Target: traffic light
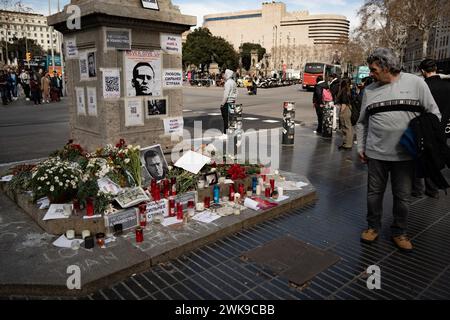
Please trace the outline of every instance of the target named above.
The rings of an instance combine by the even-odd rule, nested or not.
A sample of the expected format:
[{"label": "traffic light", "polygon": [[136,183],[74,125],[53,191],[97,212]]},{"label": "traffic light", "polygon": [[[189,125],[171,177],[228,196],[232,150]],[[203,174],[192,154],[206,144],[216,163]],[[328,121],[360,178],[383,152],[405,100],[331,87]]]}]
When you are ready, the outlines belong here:
[{"label": "traffic light", "polygon": [[26,54],[26,61],[29,62],[31,61],[32,57],[31,58],[31,54],[32,53],[28,52]]}]

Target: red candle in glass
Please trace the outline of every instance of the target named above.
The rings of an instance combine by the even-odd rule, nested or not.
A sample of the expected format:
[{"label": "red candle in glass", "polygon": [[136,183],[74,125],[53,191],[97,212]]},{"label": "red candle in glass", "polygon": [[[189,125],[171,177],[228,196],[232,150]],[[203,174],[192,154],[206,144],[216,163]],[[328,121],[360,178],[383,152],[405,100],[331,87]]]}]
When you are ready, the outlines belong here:
[{"label": "red candle in glass", "polygon": [[144,203],[139,205],[140,222],[140,226],[142,227],[146,227],[147,223],[146,214],[147,205]]},{"label": "red candle in glass", "polygon": [[211,198],[208,196],[204,198],[204,205],[205,209],[209,209],[210,208],[210,204]]},{"label": "red candle in glass", "polygon": [[233,202],[234,201],[235,193],[235,189],[233,184],[231,184],[229,188],[229,201]]},{"label": "red candle in glass", "polygon": [[165,179],[163,182],[163,190],[164,198],[168,198],[170,195],[170,183],[168,179]]},{"label": "red candle in glass", "polygon": [[153,196],[153,200],[156,201],[160,201],[161,199],[161,192],[159,184],[158,186],[157,184],[155,188],[154,191],[155,189]]},{"label": "red candle in glass", "polygon": [[270,179],[270,184],[272,193],[275,189],[275,179]]},{"label": "red candle in glass", "polygon": [[136,242],[138,243],[142,243],[144,240],[143,229],[141,227],[137,227],[139,228],[136,228]]},{"label": "red candle in glass", "polygon": [[266,175],[262,175],[263,181],[266,182]]},{"label": "red candle in glass", "polygon": [[270,187],[266,187],[265,192],[265,197],[270,198],[271,196],[271,189]]},{"label": "red candle in glass", "polygon": [[175,215],[175,199],[174,197],[170,197],[169,200],[169,217],[174,217]]},{"label": "red candle in glass", "polygon": [[176,194],[177,196],[177,189],[176,182],[177,184],[176,179],[174,176],[172,179],[171,177],[171,195],[175,196]]},{"label": "red candle in glass", "polygon": [[74,199],[73,202],[73,209],[76,215],[79,211],[81,211],[81,207],[80,202],[78,199]]},{"label": "red candle in glass", "polygon": [[150,192],[153,197],[153,195],[155,190],[156,184],[157,186],[157,181],[156,179],[152,179],[151,181],[150,188]]},{"label": "red candle in glass", "polygon": [[182,203],[178,203],[177,206],[177,220],[183,220],[183,207]]},{"label": "red candle in glass", "polygon": [[245,188],[244,184],[239,184],[238,188],[238,192],[239,192],[242,198],[244,198],[246,194]]},{"label": "red candle in glass", "polygon": [[94,214],[94,203],[92,198],[88,198],[86,201],[86,210],[87,216],[93,216]]}]

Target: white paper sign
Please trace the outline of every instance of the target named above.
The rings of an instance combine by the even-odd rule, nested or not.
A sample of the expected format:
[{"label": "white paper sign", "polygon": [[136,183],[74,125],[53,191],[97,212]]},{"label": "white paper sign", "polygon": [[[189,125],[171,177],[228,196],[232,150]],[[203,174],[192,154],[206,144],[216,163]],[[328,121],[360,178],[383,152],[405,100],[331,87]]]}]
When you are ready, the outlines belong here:
[{"label": "white paper sign", "polygon": [[77,115],[86,115],[85,100],[85,95],[84,88],[76,87],[75,90],[76,90],[77,108]]},{"label": "white paper sign", "polygon": [[85,51],[79,53],[79,60],[80,76],[80,80],[85,80],[89,78],[88,67],[88,53]]},{"label": "white paper sign", "polygon": [[81,244],[85,241],[80,239],[68,240],[67,237],[64,235],[60,236],[54,243],[53,241],[53,245],[60,248],[71,248],[73,242],[79,242],[79,244]]},{"label": "white paper sign", "polygon": [[181,55],[182,53],[182,40],[180,35],[170,34],[163,34],[165,33],[161,34],[161,47],[164,52],[170,54],[174,54]]},{"label": "white paper sign", "polygon": [[167,88],[180,87],[182,87],[183,83],[183,74],[181,69],[165,69],[163,72],[163,86]]},{"label": "white paper sign", "polygon": [[164,119],[164,124],[165,134],[178,134],[183,135],[184,121],[183,117],[178,117],[176,118],[168,118]]},{"label": "white paper sign", "polygon": [[143,106],[143,102],[142,98],[137,97],[139,98],[127,98],[125,101],[125,125],[126,127],[137,126],[143,126],[144,124]]},{"label": "white paper sign", "polygon": [[43,219],[43,221],[61,219],[66,219],[70,217],[73,206],[70,204],[52,204],[48,210],[46,214]]},{"label": "white paper sign", "polygon": [[103,69],[103,97],[106,99],[117,99],[121,97],[120,84],[120,70],[118,69]]},{"label": "white paper sign", "polygon": [[169,217],[169,210],[168,201],[167,199],[163,199],[159,201],[154,201],[147,203],[146,212],[147,221],[151,221],[152,220],[154,215],[161,214],[165,217]]},{"label": "white paper sign", "polygon": [[175,166],[181,168],[194,174],[198,174],[203,167],[211,161],[211,158],[208,157],[196,152],[190,150],[184,154],[175,164]]},{"label": "white paper sign", "polygon": [[65,43],[66,47],[66,58],[69,59],[73,59],[78,58],[79,52],[78,54],[78,49],[76,43],[76,39],[74,38],[69,38],[71,39],[66,39]]},{"label": "white paper sign", "polygon": [[246,207],[256,211],[260,210],[260,208],[258,206],[258,202],[255,201],[247,197],[245,200],[244,205]]},{"label": "white paper sign", "polygon": [[87,87],[88,107],[88,115],[91,116],[97,116],[97,92],[95,87]]},{"label": "white paper sign", "polygon": [[6,175],[8,176],[4,176],[1,178],[1,182],[8,182],[12,180],[14,176],[12,175]]},{"label": "white paper sign", "polygon": [[141,0],[142,2],[143,7],[147,9],[159,10],[159,8],[157,0]]},{"label": "white paper sign", "polygon": [[133,50],[124,52],[124,70],[126,97],[147,96],[160,97],[162,94],[161,75],[162,55],[160,50],[149,51],[147,50]]},{"label": "white paper sign", "polygon": [[193,217],[192,219],[197,221],[206,223],[210,223],[216,220],[221,218],[221,216],[213,213],[210,211],[205,211],[203,212],[198,214]]},{"label": "white paper sign", "polygon": [[166,227],[177,224],[183,223],[183,220],[178,220],[177,217],[171,217],[169,218],[165,218],[163,222],[161,224],[165,227]]}]

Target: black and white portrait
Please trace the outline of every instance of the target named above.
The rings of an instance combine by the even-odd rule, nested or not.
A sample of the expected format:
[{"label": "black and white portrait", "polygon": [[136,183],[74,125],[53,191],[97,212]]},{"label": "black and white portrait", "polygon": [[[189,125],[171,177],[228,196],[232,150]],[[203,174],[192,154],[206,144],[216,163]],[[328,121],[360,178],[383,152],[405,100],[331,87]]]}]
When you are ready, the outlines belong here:
[{"label": "black and white portrait", "polygon": [[147,118],[156,117],[164,117],[168,115],[167,100],[166,98],[157,98],[153,99],[148,97],[145,101],[146,112]]},{"label": "black and white portrait", "polygon": [[127,97],[147,96],[160,97],[162,93],[161,68],[161,51],[125,51],[125,69]]},{"label": "black and white portrait", "polygon": [[168,166],[162,150],[161,145],[155,145],[141,150],[141,162],[143,166],[142,172],[144,186],[150,183],[151,179],[156,179],[158,182],[166,178],[168,171]]},{"label": "black and white portrait", "polygon": [[89,78],[95,78],[96,76],[96,63],[95,52],[89,52],[87,57],[88,63],[88,72]]}]

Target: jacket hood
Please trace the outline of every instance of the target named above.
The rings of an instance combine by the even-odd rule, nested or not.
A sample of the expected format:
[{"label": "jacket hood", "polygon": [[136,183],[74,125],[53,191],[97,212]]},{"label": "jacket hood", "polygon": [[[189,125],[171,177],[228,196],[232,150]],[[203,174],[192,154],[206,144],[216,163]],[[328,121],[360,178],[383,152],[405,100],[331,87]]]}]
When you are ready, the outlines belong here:
[{"label": "jacket hood", "polygon": [[228,69],[225,71],[225,80],[228,80],[232,78],[234,74],[234,72],[232,70]]}]

